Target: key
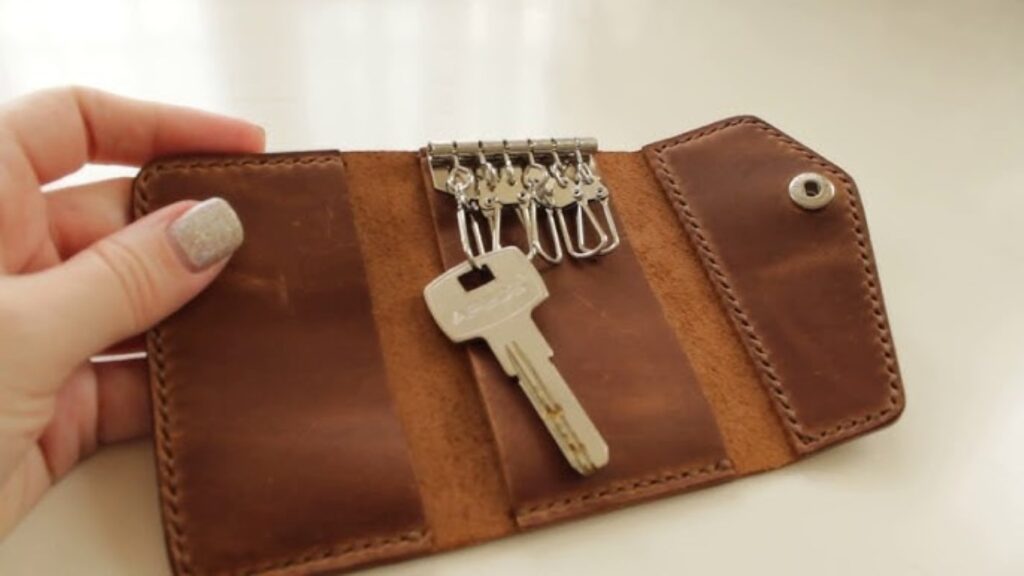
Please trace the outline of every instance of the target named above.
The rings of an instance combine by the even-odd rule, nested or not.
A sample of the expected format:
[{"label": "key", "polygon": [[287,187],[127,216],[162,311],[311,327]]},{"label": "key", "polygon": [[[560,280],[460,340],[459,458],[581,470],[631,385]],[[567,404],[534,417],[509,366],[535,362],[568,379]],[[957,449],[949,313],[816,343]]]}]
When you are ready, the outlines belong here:
[{"label": "key", "polygon": [[531,318],[532,310],[548,297],[548,292],[540,275],[523,252],[516,247],[507,247],[477,257],[478,275],[491,276],[485,284],[467,287],[462,282],[472,276],[473,268],[471,262],[465,262],[449,270],[431,282],[423,292],[429,309],[443,332],[453,341],[461,342],[481,337],[486,341],[506,374],[515,377],[569,464],[582,475],[590,475],[609,462],[608,446],[550,359],[554,353]]}]

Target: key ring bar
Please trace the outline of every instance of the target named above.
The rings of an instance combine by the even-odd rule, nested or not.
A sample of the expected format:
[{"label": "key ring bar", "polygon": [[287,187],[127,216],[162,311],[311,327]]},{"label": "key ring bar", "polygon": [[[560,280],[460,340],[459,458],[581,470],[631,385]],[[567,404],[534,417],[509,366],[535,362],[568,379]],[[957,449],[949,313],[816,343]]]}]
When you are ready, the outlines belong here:
[{"label": "key ring bar", "polygon": [[[589,164],[599,149],[598,140],[592,137],[570,137],[566,138],[546,138],[506,140],[448,141],[430,141],[421,151],[426,157],[435,189],[445,192],[447,180],[456,163],[465,163],[475,168],[488,164],[495,168],[504,167],[510,184],[514,177],[512,167],[522,168],[527,156],[531,153],[544,159],[545,165],[554,159],[577,164]],[[584,170],[588,175],[593,171],[593,167],[588,165]]]},{"label": "key ring bar", "polygon": [[502,140],[429,142],[426,148],[427,154],[432,163],[443,162],[455,155],[466,158],[475,158],[481,153],[487,157],[502,158],[505,153],[512,155],[523,155],[532,150],[536,154],[548,155],[556,152],[561,155],[574,155],[578,149],[582,153],[590,154],[599,151],[597,138],[585,137],[583,138],[547,138],[523,140]]}]

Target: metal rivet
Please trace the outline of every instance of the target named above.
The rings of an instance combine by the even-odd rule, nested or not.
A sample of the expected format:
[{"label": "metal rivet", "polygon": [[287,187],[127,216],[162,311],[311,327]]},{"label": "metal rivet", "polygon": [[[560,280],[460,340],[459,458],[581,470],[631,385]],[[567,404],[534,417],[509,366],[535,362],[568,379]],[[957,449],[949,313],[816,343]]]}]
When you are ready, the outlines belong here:
[{"label": "metal rivet", "polygon": [[832,182],[821,174],[814,172],[807,172],[796,175],[789,183],[789,194],[794,203],[807,210],[820,210],[829,204],[835,196],[835,188]]}]

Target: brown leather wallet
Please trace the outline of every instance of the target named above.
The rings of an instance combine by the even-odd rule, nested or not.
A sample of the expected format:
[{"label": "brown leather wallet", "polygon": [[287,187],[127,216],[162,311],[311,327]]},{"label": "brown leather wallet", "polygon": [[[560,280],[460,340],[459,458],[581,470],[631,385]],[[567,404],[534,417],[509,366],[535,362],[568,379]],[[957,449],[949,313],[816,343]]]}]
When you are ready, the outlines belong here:
[{"label": "brown leather wallet", "polygon": [[[434,191],[422,152],[322,152],[162,159],[148,165],[134,182],[136,215],[185,198],[224,197],[237,210],[246,230],[246,242],[210,288],[148,335],[156,452],[167,549],[176,574],[297,574],[341,570],[441,551],[771,469],[890,423],[903,411],[904,395],[861,203],[852,179],[836,166],[756,117],[736,117],[630,152],[596,152],[596,165],[612,193],[623,241],[615,251],[593,262],[568,262],[541,270],[551,296],[533,315],[555,352],[554,361],[605,438],[612,454],[609,466],[586,478],[570,470],[526,400],[483,345],[470,344],[468,353],[442,336],[423,303],[422,290],[439,272],[463,259],[450,198]],[[793,177],[812,171],[834,184],[834,199],[821,210],[806,210],[789,196]]]}]

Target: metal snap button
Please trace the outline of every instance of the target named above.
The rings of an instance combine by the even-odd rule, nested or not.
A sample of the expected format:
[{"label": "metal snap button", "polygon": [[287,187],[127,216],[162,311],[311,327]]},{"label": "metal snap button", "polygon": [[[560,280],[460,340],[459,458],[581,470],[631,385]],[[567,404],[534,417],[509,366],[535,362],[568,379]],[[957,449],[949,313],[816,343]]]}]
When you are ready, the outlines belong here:
[{"label": "metal snap button", "polygon": [[835,196],[835,188],[832,182],[820,173],[812,172],[805,172],[794,177],[789,184],[789,194],[793,202],[802,208],[808,210],[820,210],[829,204]]}]

